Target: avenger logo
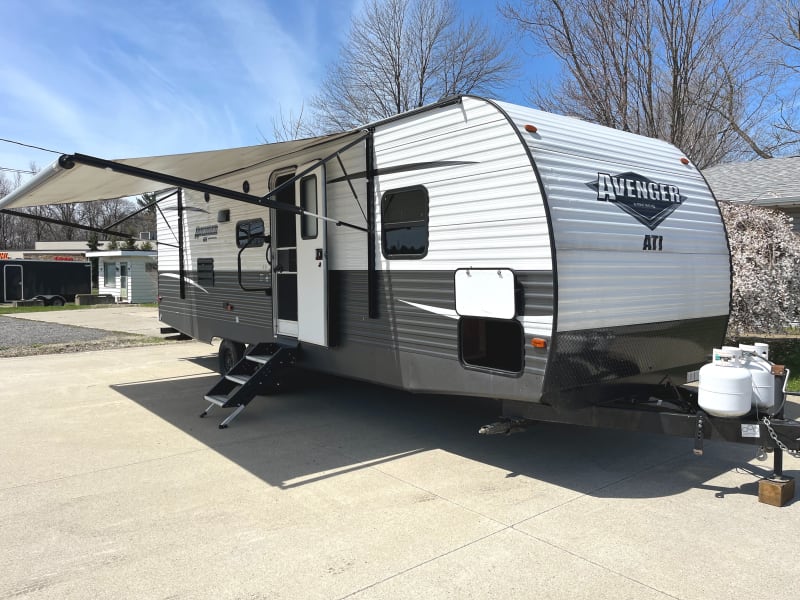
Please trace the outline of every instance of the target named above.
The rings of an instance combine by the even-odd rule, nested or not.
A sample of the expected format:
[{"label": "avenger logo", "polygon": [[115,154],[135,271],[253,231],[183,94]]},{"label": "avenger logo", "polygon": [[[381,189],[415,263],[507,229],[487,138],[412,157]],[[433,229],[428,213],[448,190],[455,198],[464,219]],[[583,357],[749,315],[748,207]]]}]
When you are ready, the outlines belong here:
[{"label": "avenger logo", "polygon": [[598,172],[596,181],[585,184],[597,192],[597,200],[615,203],[619,208],[632,216],[651,230],[655,230],[668,216],[682,204],[686,197],[681,195],[678,186],[656,182],[636,173],[630,172],[614,175]]}]

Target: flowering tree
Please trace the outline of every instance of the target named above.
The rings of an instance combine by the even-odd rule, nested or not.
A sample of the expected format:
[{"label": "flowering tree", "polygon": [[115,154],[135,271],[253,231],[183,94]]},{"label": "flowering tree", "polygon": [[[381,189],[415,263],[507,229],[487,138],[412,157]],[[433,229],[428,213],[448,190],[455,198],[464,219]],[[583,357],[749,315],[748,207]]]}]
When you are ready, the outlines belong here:
[{"label": "flowering tree", "polygon": [[769,333],[782,331],[791,322],[800,320],[800,237],[793,232],[790,218],[783,212],[745,205],[720,202],[720,206],[727,230],[731,252],[733,271],[731,314],[728,335],[732,337],[746,333]]}]

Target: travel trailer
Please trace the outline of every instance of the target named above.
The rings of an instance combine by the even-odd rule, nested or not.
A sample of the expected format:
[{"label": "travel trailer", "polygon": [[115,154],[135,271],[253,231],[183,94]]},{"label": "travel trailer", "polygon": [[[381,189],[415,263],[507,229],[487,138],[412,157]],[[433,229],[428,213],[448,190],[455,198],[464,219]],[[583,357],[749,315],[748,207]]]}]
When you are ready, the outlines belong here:
[{"label": "travel trailer", "polygon": [[0,261],[0,301],[7,303],[26,300],[42,300],[44,304],[61,306],[68,302],[73,302],[76,294],[91,294],[91,263],[84,261],[57,260],[8,259]]},{"label": "travel trailer", "polygon": [[[175,330],[201,340],[220,338],[221,380],[206,397],[210,406],[236,408],[219,426],[226,427],[254,395],[279,381],[280,370],[292,365],[419,392],[490,397],[500,400],[509,419],[485,431],[506,431],[530,419],[658,431],[694,437],[699,451],[708,436],[777,448],[757,415],[717,416],[702,409],[688,379],[724,340],[730,303],[731,265],[725,229],[717,203],[698,169],[671,144],[569,118],[478,97],[460,96],[358,129],[334,135],[235,149],[113,161],[68,154],[26,186],[0,202],[1,207],[126,196],[170,188],[161,194],[158,269],[161,320]],[[798,438],[796,428],[773,414],[772,424],[786,440]]]}]

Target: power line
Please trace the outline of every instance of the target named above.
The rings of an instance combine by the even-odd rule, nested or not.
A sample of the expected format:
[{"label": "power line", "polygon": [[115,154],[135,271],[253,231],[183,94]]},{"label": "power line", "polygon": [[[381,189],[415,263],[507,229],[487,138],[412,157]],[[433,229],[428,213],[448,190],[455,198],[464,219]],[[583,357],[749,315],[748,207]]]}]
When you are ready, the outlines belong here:
[{"label": "power line", "polygon": [[67,153],[37,146],[17,141],[4,138],[0,138],[0,141],[21,146],[39,150],[51,153],[56,154],[62,155]]},{"label": "power line", "polygon": [[36,172],[29,170],[16,169],[12,168],[0,167],[0,172],[9,172],[25,174],[36,174]]}]

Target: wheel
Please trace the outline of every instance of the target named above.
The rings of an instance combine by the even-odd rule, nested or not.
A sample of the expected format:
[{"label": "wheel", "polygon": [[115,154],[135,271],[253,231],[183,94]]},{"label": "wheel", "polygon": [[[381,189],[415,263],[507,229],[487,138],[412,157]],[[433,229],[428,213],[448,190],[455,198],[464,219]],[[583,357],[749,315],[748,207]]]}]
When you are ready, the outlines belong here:
[{"label": "wheel", "polygon": [[245,345],[241,343],[226,339],[221,342],[218,353],[218,358],[219,362],[218,367],[219,372],[223,375],[229,372],[235,364],[241,360],[245,352]]},{"label": "wheel", "polygon": [[50,304],[53,306],[64,306],[65,302],[63,298],[59,297],[54,297],[56,298],[52,298]]}]

